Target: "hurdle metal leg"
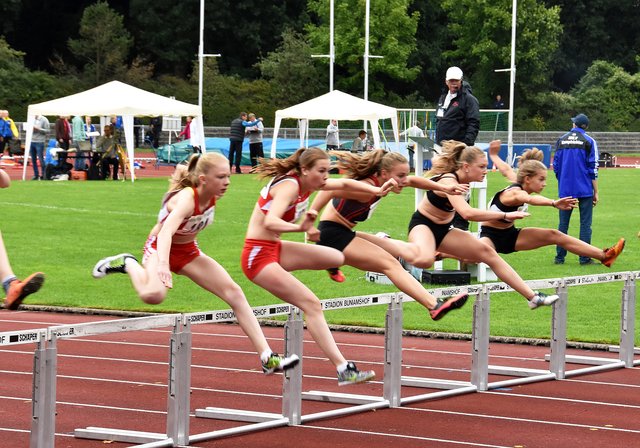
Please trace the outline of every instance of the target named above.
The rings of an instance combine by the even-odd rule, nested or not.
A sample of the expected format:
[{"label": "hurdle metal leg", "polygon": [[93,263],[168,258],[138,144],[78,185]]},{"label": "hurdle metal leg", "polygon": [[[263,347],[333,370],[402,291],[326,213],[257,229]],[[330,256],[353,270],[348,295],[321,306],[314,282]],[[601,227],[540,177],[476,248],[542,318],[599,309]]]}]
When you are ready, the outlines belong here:
[{"label": "hurdle metal leg", "polygon": [[383,397],[390,402],[390,407],[397,407],[401,405],[401,390],[402,342],[403,316],[402,297],[400,294],[396,294],[388,306],[385,323],[385,355],[384,374]]},{"label": "hurdle metal leg", "polygon": [[57,349],[55,334],[50,341],[46,341],[46,332],[42,332],[40,340],[34,353],[33,381],[32,390],[32,417],[30,441],[30,448],[54,448],[55,430],[56,400]]},{"label": "hurdle metal leg", "polygon": [[[634,346],[635,330],[635,316],[636,294],[636,280],[632,274],[628,274],[625,283],[622,293],[621,313],[620,344],[619,359],[624,362],[627,368],[633,367],[636,363],[634,361],[634,355],[636,351]],[[639,360],[636,364],[640,364]]]},{"label": "hurdle metal leg", "polygon": [[302,400],[301,396],[302,390],[303,342],[304,329],[302,312],[297,308],[293,307],[289,315],[285,328],[285,341],[286,345],[285,356],[289,356],[296,353],[300,359],[299,364],[286,372],[284,376],[283,391],[282,415],[288,418],[289,425],[300,425],[302,413]]},{"label": "hurdle metal leg", "polygon": [[167,426],[167,436],[173,440],[176,445],[188,445],[189,435],[190,393],[191,380],[192,336],[190,323],[183,315],[178,321],[170,342],[170,352]]},{"label": "hurdle metal leg", "polygon": [[489,294],[485,286],[478,294],[473,309],[472,346],[472,360],[471,383],[476,386],[478,391],[486,391],[488,388],[488,367],[489,345],[489,335],[490,307]]},{"label": "hurdle metal leg", "polygon": [[550,353],[550,371],[554,373],[557,379],[564,379],[565,375],[565,365],[567,334],[567,316],[568,288],[564,279],[556,290],[559,298],[556,302],[552,312],[552,329]]}]

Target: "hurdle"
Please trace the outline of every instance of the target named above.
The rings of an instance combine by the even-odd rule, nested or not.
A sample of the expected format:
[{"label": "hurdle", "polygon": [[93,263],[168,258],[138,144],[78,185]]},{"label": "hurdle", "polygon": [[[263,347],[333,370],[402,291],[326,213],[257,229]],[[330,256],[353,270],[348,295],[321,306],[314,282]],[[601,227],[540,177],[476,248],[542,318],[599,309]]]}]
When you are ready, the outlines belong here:
[{"label": "hurdle", "polygon": [[[198,441],[227,436],[233,434],[263,429],[266,423],[271,427],[288,425],[293,426],[314,420],[352,413],[362,412],[366,410],[388,406],[388,401],[380,397],[353,396],[349,402],[357,405],[350,408],[314,414],[302,415],[302,399],[314,399],[315,395],[314,391],[302,392],[302,378],[303,328],[302,311],[291,305],[283,304],[271,306],[254,308],[254,313],[258,317],[264,317],[287,313],[289,315],[285,328],[286,355],[296,353],[301,359],[300,363],[294,368],[287,371],[284,375],[282,413],[278,414],[224,408],[210,407],[196,410],[195,415],[199,417],[255,423],[254,424],[222,431],[214,431],[209,433],[192,436],[192,441]],[[343,298],[321,300],[322,310],[332,310],[375,305],[388,304],[392,302],[396,294],[376,294]],[[323,401],[338,401],[338,398],[322,397]],[[335,396],[345,399],[346,394],[335,394]]]},{"label": "hurdle", "polygon": [[[121,332],[136,331],[166,327],[173,327],[170,349],[171,365],[179,365],[183,368],[170,368],[168,390],[167,430],[166,434],[97,427],[91,427],[74,430],[74,436],[80,438],[139,443],[154,440],[170,440],[176,443],[188,443],[189,378],[190,350],[191,346],[188,322],[183,321],[183,314],[167,314],[169,315],[154,316],[70,325],[48,327],[46,338],[49,342],[49,352],[47,356],[51,361],[45,365],[45,375],[39,375],[42,388],[46,388],[48,383],[55,382],[57,367],[55,360],[57,355],[56,340]],[[45,400],[42,404],[42,412],[55,414],[55,388],[49,393],[53,395],[52,400]],[[55,425],[47,426],[46,431],[51,432],[47,436],[53,438]]]}]

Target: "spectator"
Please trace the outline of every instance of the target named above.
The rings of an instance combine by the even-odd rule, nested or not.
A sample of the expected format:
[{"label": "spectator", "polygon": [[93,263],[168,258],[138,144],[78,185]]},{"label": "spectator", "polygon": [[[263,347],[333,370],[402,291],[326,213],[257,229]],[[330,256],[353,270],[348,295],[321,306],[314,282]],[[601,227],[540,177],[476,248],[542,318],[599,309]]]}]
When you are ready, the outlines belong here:
[{"label": "spectator", "polygon": [[504,101],[502,99],[501,95],[497,94],[499,95],[496,95],[495,100],[493,106],[494,109],[504,109],[505,107]]},{"label": "spectator", "polygon": [[[420,122],[414,122],[413,126],[400,133],[400,136],[406,135],[408,138],[413,137],[424,137],[424,131],[420,127]],[[409,157],[410,171],[414,169],[415,152],[417,148],[422,148],[421,146],[414,142],[411,141],[407,143],[407,149]]]},{"label": "spectator", "polygon": [[110,124],[112,128],[112,134],[114,139],[117,144],[122,144],[122,138],[124,129],[121,116],[115,116],[115,115],[111,117]]},{"label": "spectator", "polygon": [[[598,165],[599,155],[596,141],[586,133],[589,123],[588,117],[581,113],[571,119],[573,124],[572,129],[557,140],[553,162],[553,168],[558,181],[559,197],[571,197],[577,199],[580,216],[580,226],[579,239],[588,244],[591,244],[593,207],[598,204]],[[558,231],[567,234],[572,210],[568,210],[559,210],[559,220]],[[557,246],[555,264],[563,264],[567,253],[567,249]],[[591,257],[579,256],[580,265],[589,265],[595,263]]]},{"label": "spectator", "polygon": [[472,94],[470,85],[463,81],[463,71],[457,67],[450,67],[446,73],[447,92],[442,94],[439,98],[436,113],[436,143],[441,145],[443,141],[452,140],[460,141],[470,146],[474,145],[479,129],[479,102]]},{"label": "spectator", "polygon": [[182,130],[178,136],[179,139],[185,140],[189,140],[191,137],[191,124],[193,117],[191,116],[187,116],[186,119],[186,124],[183,130]]},{"label": "spectator", "polygon": [[17,128],[13,120],[9,116],[9,112],[5,110],[0,111],[0,116],[2,119],[0,125],[0,152],[2,152],[4,157],[11,157],[11,142],[19,138],[19,133]]},{"label": "spectator", "polygon": [[[445,79],[447,87],[447,92],[442,94],[439,99],[436,114],[436,144],[441,145],[443,141],[453,140],[463,142],[469,146],[474,144],[479,131],[479,102],[472,94],[470,85],[463,81],[463,73],[461,69],[455,66],[449,68],[446,73]],[[469,229],[469,222],[463,218],[456,212],[453,222],[453,226],[465,231]]]},{"label": "spectator", "polygon": [[157,116],[151,118],[150,123],[151,143],[153,148],[156,149],[159,147],[160,137],[162,122],[161,117]]},{"label": "spectator", "polygon": [[[263,134],[264,128],[261,117],[254,126],[250,126],[246,128],[246,132],[249,136],[250,160],[252,169],[257,166],[259,158],[264,158],[263,143]],[[249,121],[256,121],[256,117],[255,114],[251,113],[248,115]]]},{"label": "spectator", "polygon": [[230,125],[230,136],[229,158],[230,168],[232,169],[235,164],[235,174],[242,174],[240,167],[242,155],[242,147],[245,136],[245,128],[256,125],[258,120],[251,122],[247,121],[247,112],[241,112],[239,116],[233,120]]},{"label": "spectator", "polygon": [[[11,267],[1,234],[0,235],[0,278],[6,294],[4,301],[4,309],[15,310],[27,296],[38,291],[44,282],[45,277],[43,273],[37,272],[30,275],[23,281],[19,280],[15,275]],[[0,188],[7,188],[10,184],[10,179],[8,175],[4,170],[0,170]]]},{"label": "spectator", "polygon": [[327,127],[326,134],[326,150],[336,150],[340,147],[339,136],[339,132],[338,123],[336,119],[332,119]]},{"label": "spectator", "polygon": [[95,151],[95,144],[96,142],[93,134],[97,133],[96,132],[96,128],[92,123],[92,119],[90,116],[86,116],[85,119],[85,125],[84,125],[88,140],[89,140],[92,152],[94,149]]},{"label": "spectator", "polygon": [[55,127],[56,140],[60,148],[64,150],[68,150],[71,137],[71,128],[67,116],[58,116],[60,117],[56,120]]},{"label": "spectator", "polygon": [[112,133],[113,131],[113,126],[107,124],[104,128],[104,135],[98,138],[96,145],[96,157],[94,157],[94,163],[99,164],[101,168],[101,179],[107,179],[111,173],[113,180],[118,180],[118,173],[119,163],[117,157],[117,151],[115,138]]},{"label": "spectator", "polygon": [[[144,132],[142,122],[140,118],[138,117],[134,117],[133,121],[134,127],[134,143],[136,148],[140,147],[140,138],[141,132],[143,136],[144,136]],[[144,141],[144,137],[143,138]]]},{"label": "spectator", "polygon": [[76,155],[74,163],[74,169],[77,171],[86,169],[86,160],[89,156],[90,146],[86,133],[85,124],[81,116],[75,115],[72,121],[72,136],[74,144],[76,148]]},{"label": "spectator", "polygon": [[358,137],[355,138],[352,145],[351,150],[352,153],[359,153],[364,151],[366,147],[367,143],[366,142],[367,135],[366,131],[362,130],[360,130],[358,134]]},{"label": "spectator", "polygon": [[47,118],[41,115],[36,115],[33,126],[33,130],[32,139],[30,147],[30,155],[33,167],[34,175],[32,180],[42,180],[45,174],[44,151],[44,147],[47,135],[50,129],[50,124]]}]

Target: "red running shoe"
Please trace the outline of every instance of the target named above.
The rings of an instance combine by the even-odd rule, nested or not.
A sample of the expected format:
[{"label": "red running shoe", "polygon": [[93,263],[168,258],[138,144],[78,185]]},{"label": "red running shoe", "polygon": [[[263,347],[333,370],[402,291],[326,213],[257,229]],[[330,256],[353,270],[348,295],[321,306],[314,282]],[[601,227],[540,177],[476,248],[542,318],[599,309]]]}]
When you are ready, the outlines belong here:
[{"label": "red running shoe", "polygon": [[602,260],[602,264],[607,267],[611,267],[611,266],[622,252],[625,246],[626,241],[622,237],[615,245],[609,248],[604,249],[605,254],[605,258]]},{"label": "red running shoe", "polygon": [[9,286],[6,298],[5,297],[4,308],[11,310],[16,310],[25,298],[29,295],[38,291],[44,282],[45,277],[43,273],[38,272],[33,274],[32,274],[23,281],[17,279],[12,281]]},{"label": "red running shoe", "polygon": [[443,317],[450,311],[461,308],[466,302],[468,298],[468,294],[462,293],[456,296],[447,298],[441,298],[437,299],[436,307],[429,311],[430,315],[433,320],[439,320]]},{"label": "red running shoe", "polygon": [[337,282],[340,283],[344,282],[346,278],[342,272],[339,268],[330,268],[332,269],[327,269],[327,271],[329,275],[332,280]]}]

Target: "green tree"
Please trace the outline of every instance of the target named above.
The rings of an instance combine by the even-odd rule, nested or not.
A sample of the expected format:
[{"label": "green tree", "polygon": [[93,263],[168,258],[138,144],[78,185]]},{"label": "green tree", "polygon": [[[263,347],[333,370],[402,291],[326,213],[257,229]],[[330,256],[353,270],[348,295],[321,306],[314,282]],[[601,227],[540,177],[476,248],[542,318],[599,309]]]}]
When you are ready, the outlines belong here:
[{"label": "green tree", "polygon": [[595,61],[587,70],[571,93],[576,100],[577,110],[583,111],[589,115],[592,129],[612,131],[627,131],[637,127],[640,119],[640,73],[630,74],[621,67],[606,61]]},{"label": "green tree", "polygon": [[[393,81],[412,81],[418,75],[419,67],[408,65],[409,56],[416,48],[416,32],[419,16],[418,12],[408,13],[410,0],[389,0],[370,3],[370,31],[369,54],[384,57],[369,59],[369,95],[371,99],[383,97],[386,86]],[[334,39],[335,47],[334,84],[336,88],[352,93],[359,94],[363,92],[364,78],[364,66],[363,57],[365,49],[365,0],[344,0],[335,3],[334,20]],[[305,27],[315,54],[327,54],[329,50],[329,2],[325,0],[309,0],[308,9],[317,19],[317,24],[311,24]],[[317,63],[328,64],[327,58]]]},{"label": "green tree", "polygon": [[9,110],[13,119],[17,121],[25,120],[28,105],[54,98],[60,94],[69,93],[63,88],[64,84],[56,80],[53,76],[41,71],[30,71],[24,65],[24,53],[12,49],[3,37],[0,37],[0,96],[3,100],[3,109]]},{"label": "green tree", "polygon": [[116,76],[123,74],[126,70],[126,62],[132,42],[132,38],[124,26],[122,16],[110,8],[107,2],[100,1],[84,10],[80,24],[78,39],[69,39],[68,45],[73,54],[80,59],[87,61],[84,70],[87,74],[91,74],[96,85]]},{"label": "green tree", "polygon": [[559,51],[555,61],[553,78],[556,88],[567,91],[577,83],[594,61],[598,60],[609,61],[630,72],[638,67],[633,59],[640,51],[640,0],[590,0],[586,2],[582,0],[544,0],[548,6],[558,6],[561,10],[560,17],[564,30],[560,43]]},{"label": "green tree", "polygon": [[275,51],[270,53],[257,64],[264,78],[268,80],[271,86],[272,97],[274,104],[280,107],[287,107],[312,98],[328,90],[328,74],[311,59],[312,50],[310,45],[302,35],[290,30],[283,32],[281,45]]},{"label": "green tree", "polygon": [[[479,2],[475,0],[443,0],[443,7],[448,13],[450,30],[454,36],[454,49],[444,52],[447,59],[463,69],[482,105],[490,100],[492,92],[505,91],[509,77],[508,73],[494,73],[495,69],[510,67],[512,0],[496,0],[492,2]],[[562,30],[559,18],[559,7],[547,7],[538,0],[520,0],[518,4],[516,34],[516,102],[525,101],[529,97],[549,87],[552,65]]]},{"label": "green tree", "polygon": [[154,64],[159,73],[172,74],[179,76],[184,76],[188,74],[192,63],[197,57],[199,37],[199,1],[177,2],[173,0],[155,0],[151,2],[144,0],[130,0],[129,15],[135,40],[134,47],[135,52]]}]

